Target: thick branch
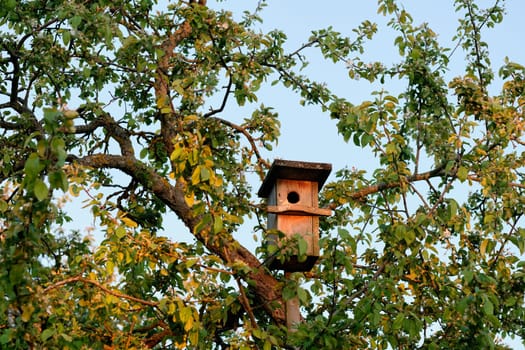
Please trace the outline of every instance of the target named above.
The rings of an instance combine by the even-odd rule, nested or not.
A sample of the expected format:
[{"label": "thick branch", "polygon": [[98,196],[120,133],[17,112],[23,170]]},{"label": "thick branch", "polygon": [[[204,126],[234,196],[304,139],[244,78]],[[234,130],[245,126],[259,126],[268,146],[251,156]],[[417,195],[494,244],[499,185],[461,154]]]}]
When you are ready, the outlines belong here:
[{"label": "thick branch", "polygon": [[201,218],[195,215],[191,207],[187,206],[184,196],[184,186],[179,182],[174,186],[165,178],[141,162],[132,157],[113,155],[98,154],[79,158],[71,155],[68,160],[88,167],[99,168],[108,168],[119,169],[139,182],[146,188],[150,190],[170,208],[174,211],[198,240],[205,244],[209,250],[227,262],[241,261],[251,268],[245,279],[254,282],[251,286],[262,306],[277,323],[284,323],[284,306],[281,295],[281,288],[275,278],[265,270],[258,259],[247,249],[241,245],[230,235],[221,235],[221,241],[212,240],[200,233],[196,233],[195,229]]},{"label": "thick branch", "polygon": [[104,112],[104,114],[91,122],[91,123],[84,125],[75,126],[75,133],[80,134],[88,134],[94,132],[97,128],[101,127],[105,128],[109,135],[118,143],[121,150],[122,155],[127,156],[134,156],[134,149],[130,137],[130,132],[126,129],[121,126],[112,118],[110,114]]}]

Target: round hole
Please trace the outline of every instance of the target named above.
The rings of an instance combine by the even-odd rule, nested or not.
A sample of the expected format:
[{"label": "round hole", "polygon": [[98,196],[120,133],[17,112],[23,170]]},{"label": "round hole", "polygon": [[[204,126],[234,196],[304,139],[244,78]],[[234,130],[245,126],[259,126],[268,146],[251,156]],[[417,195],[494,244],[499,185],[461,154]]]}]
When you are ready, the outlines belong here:
[{"label": "round hole", "polygon": [[290,192],[289,192],[287,196],[287,201],[290,203],[294,204],[298,202],[300,198],[298,193],[294,191]]}]

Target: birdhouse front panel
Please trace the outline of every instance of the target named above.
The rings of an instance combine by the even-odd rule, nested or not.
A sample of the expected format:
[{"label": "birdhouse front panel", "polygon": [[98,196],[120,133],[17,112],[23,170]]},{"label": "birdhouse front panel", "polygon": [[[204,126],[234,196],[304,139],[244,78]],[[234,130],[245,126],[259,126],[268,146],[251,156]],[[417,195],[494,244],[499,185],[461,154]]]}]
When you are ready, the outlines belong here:
[{"label": "birdhouse front panel", "polygon": [[[303,181],[282,179],[277,181],[277,205],[284,207],[291,208],[301,206],[299,207],[317,208],[318,198],[317,183],[310,181]],[[318,216],[306,215],[302,212],[301,215],[293,215],[293,209],[286,215],[279,215],[277,219],[277,229],[282,232],[286,233],[287,238],[299,233],[307,243],[307,256],[318,256],[318,232],[319,220]]]},{"label": "birdhouse front panel", "polygon": [[317,182],[285,179],[279,179],[276,181],[277,193],[277,205],[290,205],[288,204],[301,205],[311,207],[318,207],[318,199]]},{"label": "birdhouse front panel", "polygon": [[[319,216],[326,216],[331,214],[329,209],[318,208],[318,195],[319,187],[323,184],[331,169],[331,165],[323,163],[313,163],[279,160],[275,160],[259,191],[259,196],[267,198],[268,228],[280,231],[284,236],[268,235],[269,244],[274,245],[280,248],[276,256],[270,257],[269,262],[269,269],[279,269],[290,272],[297,271],[309,271],[313,266],[319,257]],[[306,249],[304,256],[299,256],[297,249],[297,241],[292,239],[299,235],[306,245]]]},{"label": "birdhouse front panel", "polygon": [[306,261],[300,261],[296,251],[284,265],[277,259],[273,260],[270,266],[273,269],[283,269],[287,271],[307,271],[313,266],[319,255],[318,235],[319,227],[319,217],[315,215],[310,215],[302,211],[301,208],[306,211],[311,208],[317,208],[318,202],[318,187],[317,182],[285,179],[277,179],[275,186],[272,190],[268,198],[268,205],[279,208],[280,213],[268,213],[268,229],[276,229],[285,234],[284,240],[279,243],[277,237],[270,237],[272,244],[276,244],[283,248],[282,244],[289,242],[292,237],[299,234],[306,243],[307,248],[305,257]]}]

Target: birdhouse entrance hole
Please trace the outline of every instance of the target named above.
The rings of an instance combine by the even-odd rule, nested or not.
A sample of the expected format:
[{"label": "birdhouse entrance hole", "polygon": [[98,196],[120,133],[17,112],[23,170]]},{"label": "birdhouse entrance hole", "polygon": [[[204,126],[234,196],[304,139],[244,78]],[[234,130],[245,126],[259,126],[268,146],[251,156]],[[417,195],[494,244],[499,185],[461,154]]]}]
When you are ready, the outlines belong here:
[{"label": "birdhouse entrance hole", "polygon": [[292,191],[288,193],[287,197],[287,201],[292,204],[298,203],[300,199],[300,197],[298,193],[294,191]]}]

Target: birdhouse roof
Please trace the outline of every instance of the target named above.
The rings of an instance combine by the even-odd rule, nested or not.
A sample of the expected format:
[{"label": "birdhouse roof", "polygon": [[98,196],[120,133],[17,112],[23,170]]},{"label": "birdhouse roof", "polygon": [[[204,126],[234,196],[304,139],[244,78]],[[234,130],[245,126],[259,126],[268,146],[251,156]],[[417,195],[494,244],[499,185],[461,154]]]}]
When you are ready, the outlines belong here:
[{"label": "birdhouse roof", "polygon": [[268,197],[277,179],[283,179],[309,181],[314,181],[318,183],[318,188],[321,188],[331,172],[332,166],[328,163],[319,163],[276,159],[272,164],[258,192],[258,196],[264,198]]}]

